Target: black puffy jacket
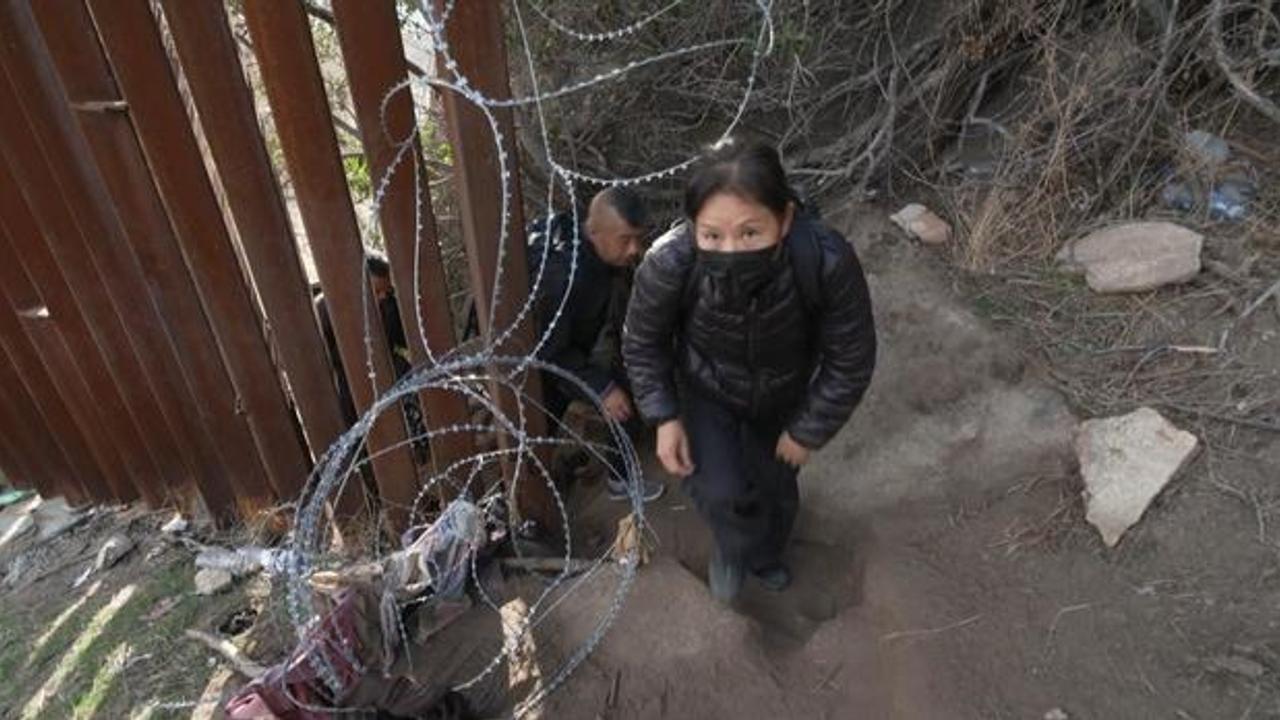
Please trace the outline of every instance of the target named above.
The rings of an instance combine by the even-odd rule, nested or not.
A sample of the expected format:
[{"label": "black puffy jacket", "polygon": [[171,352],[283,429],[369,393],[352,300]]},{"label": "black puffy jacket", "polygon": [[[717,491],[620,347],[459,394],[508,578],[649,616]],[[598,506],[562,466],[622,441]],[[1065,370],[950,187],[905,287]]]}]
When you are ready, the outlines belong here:
[{"label": "black puffy jacket", "polygon": [[853,248],[840,234],[802,213],[783,242],[777,275],[757,293],[750,309],[737,309],[719,301],[716,276],[701,266],[691,230],[679,225],[654,243],[637,272],[625,323],[623,353],[637,407],[646,420],[655,425],[680,415],[678,387],[704,393],[749,419],[786,415],[789,435],[811,450],[825,445],[848,420],[870,384],[876,356],[876,337],[867,282]]}]

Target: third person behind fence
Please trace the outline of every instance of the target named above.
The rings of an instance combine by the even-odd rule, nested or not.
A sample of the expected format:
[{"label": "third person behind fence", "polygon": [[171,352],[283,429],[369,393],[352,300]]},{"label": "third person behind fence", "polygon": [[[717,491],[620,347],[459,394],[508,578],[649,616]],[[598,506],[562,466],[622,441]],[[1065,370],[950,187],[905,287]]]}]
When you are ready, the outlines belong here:
[{"label": "third person behind fence", "polygon": [[773,147],[725,141],[714,148],[695,171],[684,196],[685,221],[654,243],[637,272],[624,330],[624,355],[638,411],[657,429],[657,453],[666,470],[684,478],[685,488],[713,532],[716,546],[709,569],[709,585],[715,598],[727,603],[736,597],[748,572],[769,589],[783,591],[792,580],[782,556],[799,506],[797,475],[812,453],[826,444],[848,420],[869,386],[875,361],[876,341],[869,291],[851,244],[800,205]]}]

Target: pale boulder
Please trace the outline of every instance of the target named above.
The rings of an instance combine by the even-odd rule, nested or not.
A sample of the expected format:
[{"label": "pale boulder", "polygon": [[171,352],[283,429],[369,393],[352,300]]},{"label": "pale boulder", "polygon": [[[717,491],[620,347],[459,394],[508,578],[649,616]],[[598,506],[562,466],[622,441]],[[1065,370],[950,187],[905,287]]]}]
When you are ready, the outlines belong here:
[{"label": "pale boulder", "polygon": [[1173,223],[1157,221],[1125,223],[1096,231],[1068,245],[1058,257],[1068,268],[1083,271],[1090,288],[1099,293],[1118,293],[1147,291],[1166,285],[1184,282],[1196,277],[1201,272],[1201,255],[1204,239],[1199,233]]},{"label": "pale boulder", "polygon": [[1192,456],[1198,445],[1197,437],[1172,425],[1158,412],[1150,408],[1143,408],[1124,416],[1086,421],[1079,427],[1075,444],[1085,488],[1083,495],[1087,510],[1087,520],[1097,528],[1108,546],[1114,547],[1128,529],[1140,519],[1151,502]]},{"label": "pale boulder", "polygon": [[211,595],[219,593],[230,587],[234,579],[232,574],[226,570],[205,568],[197,571],[194,580],[197,595]]},{"label": "pale boulder", "polygon": [[924,206],[919,204],[909,204],[889,218],[908,234],[926,244],[933,245],[945,244],[951,240],[953,231],[951,225]]}]

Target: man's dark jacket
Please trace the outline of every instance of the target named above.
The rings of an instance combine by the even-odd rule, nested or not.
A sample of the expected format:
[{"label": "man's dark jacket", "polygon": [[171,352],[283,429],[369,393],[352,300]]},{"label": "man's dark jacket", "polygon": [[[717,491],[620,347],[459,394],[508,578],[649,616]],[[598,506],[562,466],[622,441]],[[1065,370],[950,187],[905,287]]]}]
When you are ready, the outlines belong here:
[{"label": "man's dark jacket", "polygon": [[[536,310],[540,328],[551,328],[537,357],[571,372],[598,394],[603,394],[616,379],[609,367],[593,360],[593,352],[609,322],[611,302],[619,273],[599,258],[583,229],[579,226],[576,265],[574,260],[572,220],[567,213],[556,216],[548,226],[536,222],[530,229],[527,255],[530,289],[536,300]],[[577,386],[549,372],[543,376],[554,386],[550,389],[565,400],[582,397]]]}]

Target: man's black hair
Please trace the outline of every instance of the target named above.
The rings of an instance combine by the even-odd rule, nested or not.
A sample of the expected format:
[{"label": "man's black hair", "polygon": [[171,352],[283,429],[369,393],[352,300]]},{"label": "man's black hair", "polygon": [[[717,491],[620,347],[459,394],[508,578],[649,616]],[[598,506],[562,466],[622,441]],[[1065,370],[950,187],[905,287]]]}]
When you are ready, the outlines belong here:
[{"label": "man's black hair", "polygon": [[386,258],[378,254],[371,252],[366,252],[366,270],[373,276],[385,279],[390,278],[390,265]]},{"label": "man's black hair", "polygon": [[645,204],[639,194],[627,187],[615,186],[601,191],[598,196],[608,205],[629,225],[637,229],[645,229],[648,225],[648,214]]}]

